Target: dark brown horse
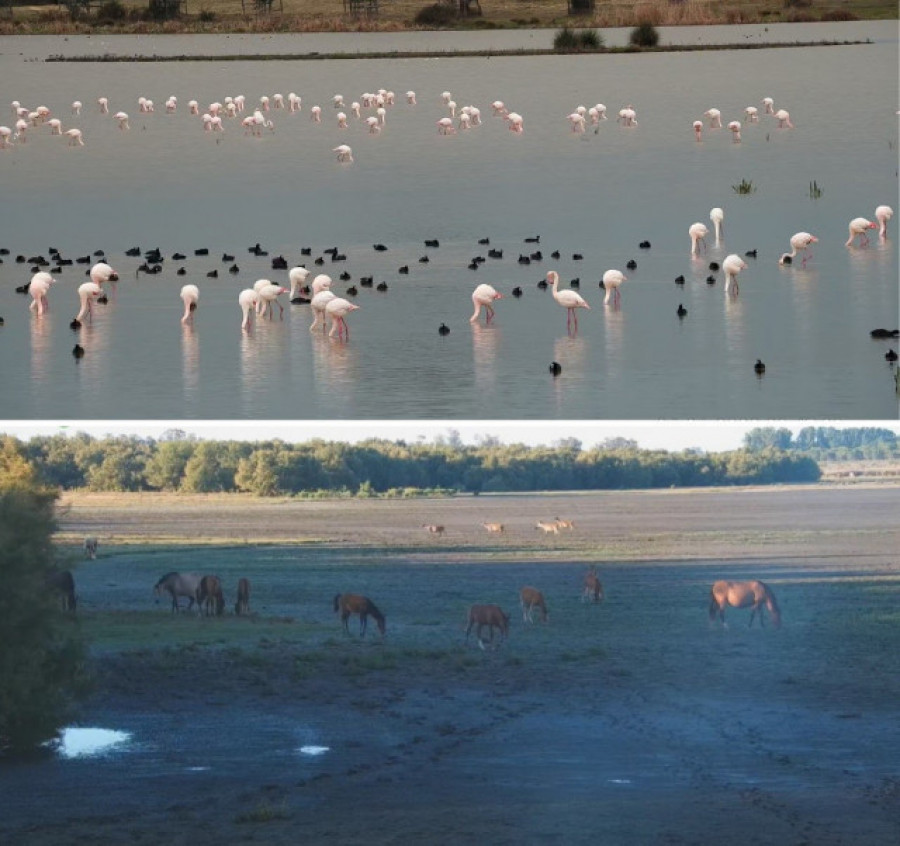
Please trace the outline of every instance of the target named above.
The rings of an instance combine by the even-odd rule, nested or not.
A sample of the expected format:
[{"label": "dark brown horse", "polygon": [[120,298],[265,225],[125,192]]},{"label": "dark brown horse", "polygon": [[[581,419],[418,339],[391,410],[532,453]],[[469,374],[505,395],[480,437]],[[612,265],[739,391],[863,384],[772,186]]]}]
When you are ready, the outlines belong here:
[{"label": "dark brown horse", "polygon": [[483,627],[488,625],[489,631],[489,643],[493,644],[494,627],[499,629],[501,643],[508,635],[510,618],[496,605],[479,605],[472,605],[468,612],[466,635],[466,643],[473,626],[477,626],[476,633],[480,648],[485,649],[481,634]]},{"label": "dark brown horse", "polygon": [[74,613],[76,609],[76,598],[74,578],[69,570],[53,571],[47,575],[46,584],[49,591],[57,595],[61,604],[62,610]]},{"label": "dark brown horse", "polygon": [[349,634],[349,617],[353,614],[359,615],[360,621],[360,637],[365,636],[368,616],[371,615],[375,620],[381,635],[385,636],[386,624],[385,617],[370,599],[361,595],[346,593],[334,595],[333,608],[335,612],[339,612],[344,630]]},{"label": "dark brown horse", "polygon": [[205,612],[206,616],[220,616],[224,613],[225,601],[220,579],[214,575],[203,575],[197,590],[196,599],[199,607]]},{"label": "dark brown horse", "polygon": [[235,604],[235,614],[239,616],[245,614],[249,614],[250,586],[249,580],[245,578],[241,578],[238,583],[237,594],[237,600]]},{"label": "dark brown horse", "polygon": [[535,588],[526,586],[521,589],[520,594],[520,601],[523,613],[523,621],[533,623],[533,612],[536,607],[541,611],[541,620],[546,623],[548,620],[548,614],[543,594]]},{"label": "dark brown horse", "polygon": [[711,623],[718,619],[726,628],[725,611],[727,606],[738,608],[752,607],[749,625],[752,627],[754,616],[758,613],[761,628],[764,624],[762,606],[766,606],[775,626],[779,627],[781,623],[780,611],[774,594],[768,586],[760,581],[733,582],[721,580],[713,584],[710,592],[709,615]]},{"label": "dark brown horse", "polygon": [[585,574],[583,582],[582,602],[589,601],[597,603],[604,599],[604,594],[603,587],[595,567],[593,567]]}]

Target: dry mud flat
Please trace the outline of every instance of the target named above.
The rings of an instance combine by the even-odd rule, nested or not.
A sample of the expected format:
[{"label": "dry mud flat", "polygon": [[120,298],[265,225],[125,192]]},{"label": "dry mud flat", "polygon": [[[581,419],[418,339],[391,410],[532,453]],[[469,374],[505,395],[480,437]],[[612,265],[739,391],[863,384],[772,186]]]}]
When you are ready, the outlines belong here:
[{"label": "dry mud flat", "polygon": [[[131,731],[133,743],[104,758],[0,766],[0,841],[14,843],[573,843],[895,844],[900,836],[900,643],[897,489],[884,486],[555,497],[488,497],[420,503],[321,503],[316,521],[298,526],[305,503],[274,504],[226,530],[248,533],[249,546],[139,550],[110,545],[98,561],[78,568],[81,626],[102,636],[94,651],[99,683],[81,722]],[[255,620],[169,618],[147,598],[153,578],[178,561],[218,571],[229,586],[240,571],[253,580]],[[731,611],[727,631],[708,627],[706,596],[714,577],[767,579],[779,597],[783,628],[747,629],[748,611]],[[375,597],[389,618],[386,640],[343,638],[328,605],[334,590],[359,589]],[[472,601],[497,601],[514,614],[509,640],[494,652],[465,645],[461,616]],[[550,624],[525,626],[515,606],[516,590],[524,583],[538,584],[549,598]],[[256,532],[276,531],[289,510],[295,533],[318,530],[324,545],[253,547]],[[109,620],[151,618],[164,635],[137,648],[116,643]],[[608,596],[602,605],[581,604],[578,585],[588,559],[599,564]],[[134,512],[122,501],[103,515],[109,537],[140,539]],[[562,512],[577,519],[574,533],[544,539],[532,520]],[[507,537],[487,540],[471,526],[509,514]],[[100,509],[73,503],[62,528],[73,531]],[[444,539],[422,538],[421,523],[436,512],[449,527]],[[612,543],[633,552],[629,560],[595,553]],[[671,544],[684,555],[642,556]],[[364,537],[377,528],[384,536],[366,546]],[[329,748],[319,756],[300,751],[316,745]]]}]

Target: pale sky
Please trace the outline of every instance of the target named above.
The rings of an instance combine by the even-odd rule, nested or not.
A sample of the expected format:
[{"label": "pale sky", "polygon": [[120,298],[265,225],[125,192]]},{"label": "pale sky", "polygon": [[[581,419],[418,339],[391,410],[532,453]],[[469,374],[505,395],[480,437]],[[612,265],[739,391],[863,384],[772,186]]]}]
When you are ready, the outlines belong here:
[{"label": "pale sky", "polygon": [[293,443],[318,438],[333,441],[353,442],[371,437],[413,443],[423,438],[427,442],[456,429],[465,443],[476,443],[479,436],[492,435],[504,443],[551,444],[563,438],[576,437],[586,449],[615,436],[636,440],[641,448],[676,451],[696,446],[710,453],[740,448],[745,433],[753,428],[769,426],[792,429],[793,434],[808,425],[841,428],[864,426],[886,428],[900,434],[900,423],[888,421],[621,421],[423,420],[328,421],[266,420],[246,421],[127,420],[27,421],[0,421],[0,432],[26,440],[36,435],[85,432],[97,437],[108,435],[134,435],[157,438],[168,429],[179,429],[206,439],[257,441],[276,438]]}]

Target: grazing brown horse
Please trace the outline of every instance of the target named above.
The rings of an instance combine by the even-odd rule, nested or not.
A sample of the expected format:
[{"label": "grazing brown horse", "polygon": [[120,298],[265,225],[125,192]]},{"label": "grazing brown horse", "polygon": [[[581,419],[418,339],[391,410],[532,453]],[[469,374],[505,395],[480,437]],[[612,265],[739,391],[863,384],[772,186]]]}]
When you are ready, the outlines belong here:
[{"label": "grazing brown horse", "polygon": [[467,619],[466,638],[466,643],[473,626],[477,626],[476,633],[480,647],[484,650],[484,644],[481,636],[481,632],[484,626],[489,626],[489,643],[493,643],[494,626],[498,628],[501,636],[501,643],[508,635],[510,618],[496,605],[472,605],[469,610]]},{"label": "grazing brown horse", "polygon": [[237,594],[237,600],[235,604],[235,614],[239,616],[245,614],[249,614],[250,586],[249,580],[245,578],[241,578],[238,583]]},{"label": "grazing brown horse", "polygon": [[335,612],[339,612],[344,630],[349,634],[349,617],[353,614],[359,615],[360,621],[360,637],[365,636],[368,616],[371,615],[375,620],[381,635],[385,636],[386,624],[385,617],[370,599],[361,595],[346,593],[334,595],[333,608]]},{"label": "grazing brown horse", "polygon": [[69,570],[55,571],[48,574],[46,580],[46,584],[49,591],[58,595],[62,610],[74,613],[76,609],[76,598],[74,578]]},{"label": "grazing brown horse", "polygon": [[172,598],[172,614],[179,610],[178,597],[185,595],[188,599],[188,610],[192,610],[197,594],[201,578],[198,574],[184,574],[174,571],[162,576],[154,587],[154,594],[158,597],[167,592]]},{"label": "grazing brown horse", "polygon": [[597,603],[604,599],[604,594],[603,587],[595,567],[592,567],[584,576],[584,585],[581,600],[582,602],[589,601]]},{"label": "grazing brown horse", "polygon": [[198,606],[205,612],[206,616],[220,616],[224,613],[225,601],[220,578],[214,575],[204,575],[201,580],[197,589],[196,599]]},{"label": "grazing brown horse", "polygon": [[542,622],[548,622],[548,613],[543,595],[540,591],[533,587],[525,586],[520,591],[520,601],[523,613],[523,621],[533,623],[533,612],[534,608],[538,608],[541,612],[541,618]]},{"label": "grazing brown horse", "polygon": [[762,606],[765,605],[771,616],[773,624],[778,628],[781,623],[780,610],[773,592],[767,585],[760,581],[733,582],[722,580],[713,583],[710,594],[709,615],[711,623],[717,619],[727,628],[724,615],[726,606],[738,608],[752,607],[749,625],[752,627],[754,616],[758,613],[761,628],[764,624]]}]

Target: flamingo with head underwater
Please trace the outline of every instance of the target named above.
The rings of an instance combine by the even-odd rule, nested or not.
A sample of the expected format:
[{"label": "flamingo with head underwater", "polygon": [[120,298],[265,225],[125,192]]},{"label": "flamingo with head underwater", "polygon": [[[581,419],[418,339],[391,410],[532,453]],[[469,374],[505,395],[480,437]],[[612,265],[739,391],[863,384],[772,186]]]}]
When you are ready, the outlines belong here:
[{"label": "flamingo with head underwater", "polygon": [[487,325],[491,322],[494,316],[493,301],[503,298],[501,294],[489,284],[479,284],[473,292],[471,297],[474,305],[474,311],[470,319],[471,324],[478,321],[482,307],[485,309]]},{"label": "flamingo with head underwater", "polygon": [[193,314],[198,305],[199,297],[199,288],[195,285],[189,284],[182,287],[180,294],[182,300],[184,304],[184,312],[181,321],[184,325],[189,322],[193,323]]},{"label": "flamingo with head underwater", "polygon": [[599,287],[605,290],[606,294],[604,300],[604,304],[609,304],[611,300],[616,307],[620,301],[620,285],[628,279],[622,272],[616,269],[609,269],[604,274],[601,280]]},{"label": "flamingo with head underwater", "polygon": [[722,267],[725,273],[725,294],[729,293],[733,286],[734,294],[737,295],[739,291],[737,279],[738,274],[748,266],[738,254],[729,254],[722,263]]},{"label": "flamingo with head underwater", "polygon": [[783,254],[779,260],[779,264],[790,264],[799,253],[803,255],[801,263],[804,268],[809,257],[811,258],[810,245],[819,242],[817,237],[807,232],[799,232],[790,237],[791,252]]}]

